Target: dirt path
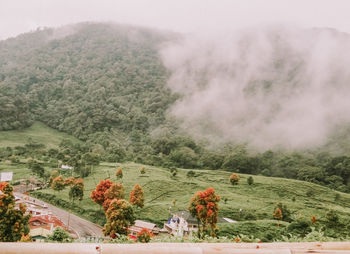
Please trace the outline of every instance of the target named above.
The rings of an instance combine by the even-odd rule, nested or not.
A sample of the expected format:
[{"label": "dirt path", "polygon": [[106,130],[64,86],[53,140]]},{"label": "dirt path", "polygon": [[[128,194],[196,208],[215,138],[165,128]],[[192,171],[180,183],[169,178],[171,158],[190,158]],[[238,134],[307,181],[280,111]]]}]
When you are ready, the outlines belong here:
[{"label": "dirt path", "polygon": [[[61,219],[64,224],[68,225],[68,217],[70,217],[69,220],[70,221],[69,226],[77,233],[79,238],[86,237],[102,237],[104,236],[102,232],[102,227],[87,220],[81,218],[75,215],[57,207],[38,199],[31,197],[30,196],[30,200],[35,200],[36,203],[39,203],[47,205],[48,209],[52,211],[53,215],[57,216],[60,220]],[[13,193],[20,198],[24,198],[25,195],[17,192]]]}]

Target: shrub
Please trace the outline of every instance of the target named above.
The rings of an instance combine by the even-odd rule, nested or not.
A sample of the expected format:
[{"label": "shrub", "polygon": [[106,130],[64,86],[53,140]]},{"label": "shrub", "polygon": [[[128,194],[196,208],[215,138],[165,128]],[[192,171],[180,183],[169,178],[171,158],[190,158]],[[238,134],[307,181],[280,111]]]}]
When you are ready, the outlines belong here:
[{"label": "shrub", "polygon": [[330,210],[330,211],[326,213],[325,218],[326,221],[325,222],[326,225],[331,228],[335,228],[335,227],[339,226],[340,222],[339,216],[338,215],[334,210]]},{"label": "shrub", "polygon": [[141,174],[145,174],[146,172],[145,168],[143,166],[142,168],[141,166],[140,171]]},{"label": "shrub", "polygon": [[117,179],[122,179],[123,177],[123,173],[122,168],[118,168],[116,171],[115,176],[116,174]]},{"label": "shrub", "polygon": [[288,210],[287,206],[281,203],[278,203],[276,206],[274,212],[278,208],[280,209],[282,213],[282,217],[281,220],[283,221],[290,222],[292,221],[291,217],[291,213],[289,209]]},{"label": "shrub", "polygon": [[249,176],[247,179],[247,181],[248,185],[252,185],[254,182],[254,180],[252,176]]},{"label": "shrub", "polygon": [[254,213],[247,212],[244,217],[245,220],[256,220],[257,219],[256,215],[252,214]]},{"label": "shrub", "polygon": [[312,231],[311,228],[311,222],[303,219],[299,219],[291,223],[287,228],[287,232],[303,237],[304,237],[309,233]]},{"label": "shrub", "polygon": [[144,243],[148,243],[153,235],[148,229],[144,228],[142,228],[142,229],[137,235],[137,240],[140,242]]},{"label": "shrub", "polygon": [[191,171],[188,171],[186,175],[188,178],[192,178],[196,176],[195,172],[193,170],[189,170]]},{"label": "shrub", "polygon": [[173,177],[175,177],[177,174],[177,168],[175,167],[170,167],[169,169],[172,176]]},{"label": "shrub", "polygon": [[70,236],[69,235],[65,230],[60,227],[56,227],[52,235],[49,236],[48,239],[53,241],[62,242],[70,242],[71,240]]},{"label": "shrub", "polygon": [[240,179],[240,178],[237,174],[233,173],[234,174],[231,174],[230,178],[229,178],[232,185],[237,185]]}]

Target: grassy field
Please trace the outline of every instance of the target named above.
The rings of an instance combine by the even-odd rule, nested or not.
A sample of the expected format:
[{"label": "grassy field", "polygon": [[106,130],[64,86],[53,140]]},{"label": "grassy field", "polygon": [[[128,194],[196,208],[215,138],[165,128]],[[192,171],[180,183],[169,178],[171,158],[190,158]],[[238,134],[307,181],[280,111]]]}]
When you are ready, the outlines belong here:
[{"label": "grassy field", "polygon": [[69,139],[75,142],[81,142],[72,136],[62,132],[53,129],[48,127],[44,124],[39,122],[35,122],[32,126],[26,129],[22,130],[0,131],[0,147],[7,147],[22,146],[27,143],[30,138],[34,141],[40,143],[45,144],[47,148],[56,148],[60,143],[63,139]]},{"label": "grassy field", "polygon": [[[145,207],[138,212],[138,218],[155,222],[159,224],[167,220],[170,212],[187,209],[191,197],[199,190],[203,190],[212,186],[222,198],[220,205],[220,216],[239,220],[249,213],[253,215],[258,219],[272,219],[272,215],[276,202],[282,202],[295,214],[292,216],[309,218],[313,215],[320,218],[330,209],[336,210],[341,217],[350,217],[350,195],[334,191],[324,187],[306,182],[286,179],[257,176],[253,176],[254,184],[250,186],[246,180],[249,175],[240,174],[241,179],[238,185],[232,186],[228,180],[230,173],[223,171],[195,170],[197,176],[192,179],[185,177],[188,170],[179,169],[177,176],[173,178],[168,170],[160,168],[131,163],[116,164],[110,163],[103,163],[94,169],[93,174],[84,179],[86,188],[84,200],[76,205],[86,210],[86,216],[93,220],[97,213],[101,208],[92,202],[89,197],[91,192],[100,180],[108,178],[117,181],[114,175],[117,167],[122,167],[124,176],[122,182],[128,195],[135,183],[139,184],[143,187],[145,194]],[[57,195],[58,198],[68,201],[68,189],[57,194],[48,188],[39,192]],[[145,167],[146,174],[140,175],[140,167]],[[244,210],[240,215],[239,209]],[[177,201],[173,207],[173,200]],[[335,197],[339,194],[337,201]],[[226,198],[226,203],[222,200]]]},{"label": "grassy field", "polygon": [[[7,147],[24,146],[30,138],[35,142],[41,143],[45,145],[47,149],[53,148],[57,148],[62,140],[67,139],[71,140],[73,142],[82,142],[70,135],[55,130],[49,127],[44,124],[39,122],[35,122],[32,126],[28,128],[23,130],[5,131],[0,131],[0,147]],[[0,171],[11,171],[14,173],[13,180],[14,181],[21,179],[27,179],[32,176],[31,172],[28,168],[27,161],[26,159],[20,159],[21,163],[12,163],[9,161],[0,161]],[[50,168],[46,168],[46,170],[51,170]]]},{"label": "grassy field", "polygon": [[[72,210],[78,215],[101,224],[105,221],[104,214],[99,206],[90,200],[90,193],[101,180],[109,178],[116,182],[115,172],[118,167],[122,167],[124,176],[121,182],[124,184],[127,200],[131,190],[135,184],[141,185],[145,193],[145,207],[136,211],[136,218],[154,222],[160,225],[167,220],[171,213],[180,210],[186,210],[192,197],[197,191],[212,187],[222,199],[219,205],[220,209],[220,217],[226,217],[236,220],[247,220],[247,216],[250,218],[255,217],[256,221],[250,221],[259,225],[270,225],[275,205],[280,202],[286,205],[293,213],[294,218],[309,218],[313,215],[321,219],[330,209],[334,209],[340,217],[350,219],[350,194],[341,193],[322,186],[306,182],[281,178],[276,178],[260,176],[254,176],[254,185],[247,185],[247,179],[249,175],[239,174],[241,179],[238,185],[232,186],[229,181],[230,172],[223,171],[195,170],[196,176],[190,179],[186,175],[189,170],[179,169],[176,177],[172,177],[168,169],[143,165],[129,162],[130,163],[103,163],[94,167],[91,175],[84,179],[85,185],[84,200],[76,203]],[[51,129],[40,123],[36,123],[31,127],[25,130],[0,132],[0,147],[24,145],[30,137],[35,141],[45,144],[48,148],[57,147],[61,140],[66,138],[80,142],[71,136]],[[21,163],[13,163],[6,161],[0,162],[0,171],[14,171],[14,181],[21,179],[27,179],[31,176],[31,172],[28,168],[25,159],[21,159]],[[32,194],[38,195],[50,202],[62,207],[69,207],[68,189],[58,193],[50,189],[43,189]],[[140,171],[140,167],[145,167],[146,173],[142,175]],[[53,169],[46,167],[47,172]],[[175,207],[172,203],[176,200]]]}]

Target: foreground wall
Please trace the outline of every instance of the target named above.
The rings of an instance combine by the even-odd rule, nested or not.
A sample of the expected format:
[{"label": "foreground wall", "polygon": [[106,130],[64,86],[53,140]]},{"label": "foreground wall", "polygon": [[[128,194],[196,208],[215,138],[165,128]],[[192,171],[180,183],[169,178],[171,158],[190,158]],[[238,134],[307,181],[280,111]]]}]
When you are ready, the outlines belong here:
[{"label": "foreground wall", "polygon": [[276,253],[287,254],[320,253],[325,254],[331,253],[340,254],[350,253],[350,242],[331,242],[326,243],[246,243],[239,244],[231,243],[160,243],[138,244],[92,244],[68,243],[64,244],[54,243],[0,243],[0,253],[13,254],[13,253],[34,254],[54,254],[58,253],[67,254],[89,253],[100,254],[137,254],[141,253],[152,254],[219,254],[236,254],[240,253],[245,254],[278,254]]}]

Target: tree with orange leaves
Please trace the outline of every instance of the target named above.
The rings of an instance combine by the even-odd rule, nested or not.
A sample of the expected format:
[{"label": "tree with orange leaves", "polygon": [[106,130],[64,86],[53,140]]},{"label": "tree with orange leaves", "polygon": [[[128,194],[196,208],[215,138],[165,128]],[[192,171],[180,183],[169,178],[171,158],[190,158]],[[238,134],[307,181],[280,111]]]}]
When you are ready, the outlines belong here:
[{"label": "tree with orange leaves", "polygon": [[211,235],[215,237],[216,235],[216,224],[218,219],[218,215],[219,209],[218,204],[221,198],[215,194],[215,190],[213,188],[209,188],[204,191],[197,192],[190,202],[189,211],[191,215],[197,218],[199,227],[198,234],[199,237],[203,236],[208,230],[208,224],[210,225]]},{"label": "tree with orange leaves", "polygon": [[91,199],[96,203],[100,205],[102,205],[105,200],[105,196],[104,195],[105,193],[110,187],[113,183],[111,180],[107,179],[108,180],[101,180],[99,184],[97,185],[95,190],[93,190],[90,196]]},{"label": "tree with orange leaves", "polygon": [[117,179],[122,179],[123,177],[123,173],[122,168],[118,168],[116,171],[115,176],[116,174]]},{"label": "tree with orange leaves", "polygon": [[233,173],[232,173],[229,179],[230,179],[231,184],[233,185],[237,185],[240,179],[240,178],[237,174]]},{"label": "tree with orange leaves", "polygon": [[142,187],[137,184],[136,184],[132,190],[130,194],[130,196],[129,200],[131,204],[137,206],[141,208],[144,206],[144,193]]},{"label": "tree with orange leaves", "polygon": [[2,193],[0,196],[0,242],[15,242],[20,241],[22,237],[27,236],[29,232],[28,221],[31,215],[25,215],[26,210],[25,205],[20,204],[19,209],[15,209],[15,199],[13,193],[13,189],[11,185],[6,183],[7,184],[2,184]]},{"label": "tree with orange leaves", "polygon": [[280,225],[280,221],[283,217],[282,211],[281,209],[277,207],[274,212],[273,214],[273,218],[277,220],[278,221],[277,225],[279,226]]},{"label": "tree with orange leaves", "polygon": [[140,232],[138,233],[137,234],[137,240],[140,242],[144,243],[148,243],[151,239],[153,236],[152,232],[151,232],[147,229],[146,228],[142,228]]},{"label": "tree with orange leaves", "polygon": [[2,191],[4,187],[9,183],[5,182],[0,182],[0,191]]},{"label": "tree with orange leaves", "polygon": [[53,179],[53,180],[51,184],[51,188],[56,191],[60,191],[64,189],[66,186],[66,184],[62,176],[63,175],[60,175]]},{"label": "tree with orange leaves", "polygon": [[72,186],[76,180],[76,178],[74,177],[68,177],[70,178],[66,178],[64,181],[65,185],[68,186]]},{"label": "tree with orange leaves", "polygon": [[125,195],[124,188],[122,184],[118,183],[114,183],[105,191],[104,196],[104,201],[102,205],[105,211],[107,211],[112,200],[117,199],[124,199]]},{"label": "tree with orange leaves", "polygon": [[311,220],[312,224],[315,224],[317,221],[316,216],[311,216]]},{"label": "tree with orange leaves", "polygon": [[126,200],[122,199],[116,199],[112,200],[108,209],[106,212],[107,223],[104,225],[103,232],[105,236],[109,235],[111,238],[115,238],[120,234],[127,234],[128,232],[128,228],[133,224],[135,219],[132,207]]}]

